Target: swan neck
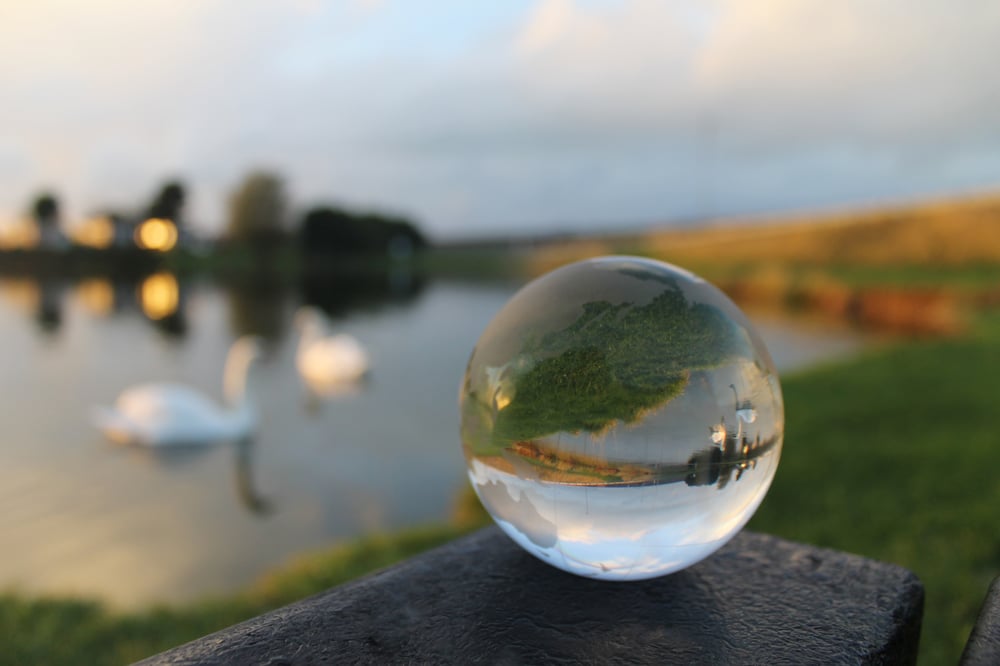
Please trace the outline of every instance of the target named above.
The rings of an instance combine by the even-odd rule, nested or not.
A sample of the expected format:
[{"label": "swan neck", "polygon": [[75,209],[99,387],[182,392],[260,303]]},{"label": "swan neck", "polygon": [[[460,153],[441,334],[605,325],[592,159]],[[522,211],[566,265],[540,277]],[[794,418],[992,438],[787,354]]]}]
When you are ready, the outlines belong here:
[{"label": "swan neck", "polygon": [[226,402],[230,407],[239,408],[248,407],[248,375],[254,359],[249,355],[236,353],[235,349],[229,353],[225,364],[223,382],[223,391]]},{"label": "swan neck", "polygon": [[304,348],[323,337],[323,332],[319,323],[315,321],[310,320],[303,326],[299,344],[299,348]]}]

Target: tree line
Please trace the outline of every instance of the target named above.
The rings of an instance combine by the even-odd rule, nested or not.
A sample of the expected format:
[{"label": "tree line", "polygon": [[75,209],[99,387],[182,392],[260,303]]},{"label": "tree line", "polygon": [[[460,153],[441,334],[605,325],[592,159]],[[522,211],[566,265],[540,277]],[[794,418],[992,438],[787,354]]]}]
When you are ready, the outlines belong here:
[{"label": "tree line", "polygon": [[[283,178],[273,172],[256,171],[247,175],[229,197],[225,232],[219,242],[226,246],[247,247],[259,250],[293,246],[307,256],[350,255],[388,255],[395,258],[404,258],[427,246],[427,240],[414,221],[404,216],[327,204],[312,207],[296,217],[291,214],[289,199]],[[148,205],[131,214],[108,210],[102,211],[100,216],[113,224],[115,238],[131,239],[131,232],[146,219],[155,218],[172,222],[183,245],[192,235],[185,215],[186,189],[181,181],[167,181]],[[34,199],[29,214],[36,226],[40,245],[54,248],[65,241],[60,222],[60,207],[58,197],[52,192],[43,192]]]}]

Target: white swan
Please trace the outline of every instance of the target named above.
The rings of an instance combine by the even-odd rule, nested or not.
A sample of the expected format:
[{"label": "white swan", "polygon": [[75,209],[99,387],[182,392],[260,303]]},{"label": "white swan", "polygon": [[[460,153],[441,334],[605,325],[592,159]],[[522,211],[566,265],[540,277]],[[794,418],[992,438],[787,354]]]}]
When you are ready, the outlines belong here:
[{"label": "white swan", "polygon": [[295,323],[301,334],[296,354],[296,365],[299,373],[309,390],[318,395],[329,396],[347,392],[369,372],[369,359],[364,347],[353,337],[347,334],[328,335],[323,316],[313,307],[301,307],[296,314]]},{"label": "white swan", "polygon": [[179,445],[199,445],[239,439],[250,435],[256,426],[256,412],[248,393],[247,378],[253,364],[260,354],[260,345],[257,338],[245,335],[233,343],[227,355],[224,371],[223,386],[226,405],[221,406],[201,393],[187,386],[168,383],[152,383],[132,387],[121,393],[113,407],[95,407],[92,416],[93,423],[111,440],[118,443],[139,444],[152,447]]}]

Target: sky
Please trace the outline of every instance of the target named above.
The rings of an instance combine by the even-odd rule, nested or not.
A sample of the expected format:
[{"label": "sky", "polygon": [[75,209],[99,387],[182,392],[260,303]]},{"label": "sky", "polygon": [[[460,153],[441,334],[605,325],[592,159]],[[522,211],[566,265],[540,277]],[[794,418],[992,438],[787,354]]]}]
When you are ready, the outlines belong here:
[{"label": "sky", "polygon": [[506,0],[502,2],[363,0],[0,0],[0,220],[22,215],[42,189],[58,193],[66,224],[106,208],[140,210],[169,178],[185,182],[189,195],[187,218],[197,230],[214,235],[225,227],[227,197],[249,171],[265,169],[284,177],[294,212],[329,203],[407,214],[436,239],[575,231],[611,231],[720,216],[846,207],[996,189],[1000,180],[1000,2],[989,0],[774,0]]}]

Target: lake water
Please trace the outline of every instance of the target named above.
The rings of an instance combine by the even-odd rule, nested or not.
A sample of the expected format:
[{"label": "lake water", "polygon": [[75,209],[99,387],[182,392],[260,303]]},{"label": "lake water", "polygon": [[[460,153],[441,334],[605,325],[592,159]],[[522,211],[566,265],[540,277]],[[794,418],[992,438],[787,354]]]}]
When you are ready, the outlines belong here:
[{"label": "lake water", "polygon": [[[115,285],[101,279],[72,284],[0,279],[0,408],[4,430],[0,442],[0,587],[28,592],[93,596],[125,607],[157,602],[175,602],[234,590],[297,553],[359,535],[448,519],[456,497],[467,483],[458,436],[458,387],[468,356],[481,331],[516,288],[514,284],[417,283],[394,275],[383,285],[308,285],[300,289],[182,285],[165,273],[140,282]],[[265,335],[268,351],[253,379],[260,404],[260,428],[253,444],[187,450],[169,455],[109,444],[89,423],[91,406],[112,404],[122,388],[152,380],[180,381],[220,397],[223,359],[232,340],[246,331]],[[368,348],[373,364],[371,380],[356,392],[319,403],[308,399],[293,364],[296,339],[290,320],[302,301],[317,303],[334,313],[335,329],[353,334]],[[802,324],[771,316],[754,318],[781,370],[852,354],[865,340],[849,330]]]}]

